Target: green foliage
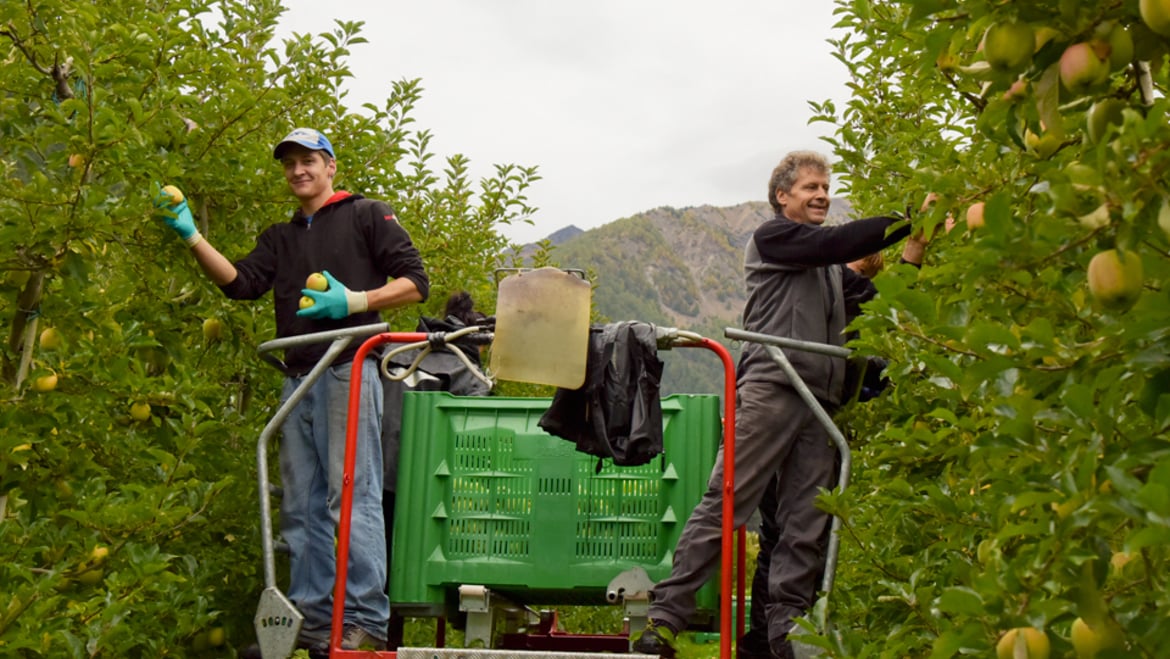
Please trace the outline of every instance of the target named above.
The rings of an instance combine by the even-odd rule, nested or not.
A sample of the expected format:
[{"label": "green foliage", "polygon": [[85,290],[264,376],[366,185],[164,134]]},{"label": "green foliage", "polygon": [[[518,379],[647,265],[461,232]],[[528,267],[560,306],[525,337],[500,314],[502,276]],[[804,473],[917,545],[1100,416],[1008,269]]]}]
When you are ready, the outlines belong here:
[{"label": "green foliage", "polygon": [[[0,3],[0,245],[0,325],[7,329],[0,354],[0,579],[0,656],[183,656],[226,653],[210,643],[212,627],[224,627],[229,645],[243,645],[252,635],[251,620],[261,587],[255,470],[256,441],[276,405],[280,375],[259,361],[254,348],[274,334],[270,299],[232,304],[202,276],[180,241],[150,213],[150,183],[174,183],[184,190],[203,234],[230,258],[244,255],[264,226],[286,219],[293,208],[271,146],[294,125],[319,126],[328,132],[339,154],[338,187],[391,201],[431,267],[432,299],[423,307],[387,316],[396,327],[412,330],[418,313],[438,314],[451,290],[468,289],[487,310],[494,305],[492,271],[506,245],[498,225],[527,219],[526,187],[538,179],[535,169],[504,164],[477,186],[467,178],[467,159],[454,155],[436,173],[426,131],[413,128],[411,112],[422,91],[419,81],[395,82],[384,105],[356,112],[343,105],[350,49],[363,41],[357,23],[339,23],[327,33],[273,42],[278,1],[97,2]],[[64,342],[53,350],[39,348],[35,337],[46,327],[57,328]],[[206,339],[200,326],[207,317],[222,321],[224,337]],[[55,389],[38,393],[29,383],[52,372],[59,378]],[[143,401],[151,406],[147,420],[132,419],[130,407]]]},{"label": "green foliage", "polygon": [[[890,358],[893,389],[880,399],[852,410],[841,419],[855,436],[855,480],[847,491],[824,496],[825,505],[846,520],[838,580],[830,601],[833,656],[922,656],[987,655],[1004,629],[1030,625],[1046,630],[1056,655],[1070,653],[1069,626],[1075,618],[1116,621],[1125,631],[1130,656],[1158,656],[1170,638],[1166,576],[1170,573],[1170,441],[1170,399],[1164,374],[1170,363],[1169,237],[1157,225],[1170,177],[1165,98],[1142,99],[1140,66],[1123,66],[1090,89],[1073,93],[1059,85],[1056,66],[1066,45],[1093,39],[1111,20],[1142,34],[1136,2],[1086,3],[885,2],[838,0],[837,15],[848,34],[835,42],[838,57],[852,72],[854,95],[844,108],[813,103],[818,119],[838,125],[831,143],[854,206],[863,209],[916,208],[929,191],[941,199],[915,222],[928,232],[957,217],[956,229],[935,235],[925,268],[890,267],[875,280],[882,295],[867,307],[858,348]],[[1116,246],[1137,252],[1145,268],[1144,294],[1127,312],[1108,312],[1094,304],[1086,288],[1086,265],[1095,252]],[[1004,96],[1015,76],[982,70],[977,45],[988,24],[1021,20],[1048,37],[1020,75],[1029,85],[1021,96]],[[1095,144],[1085,138],[1085,113],[1093,100],[1109,97],[1125,100],[1124,122]],[[1154,88],[1165,91],[1167,42],[1151,35],[1143,42]],[[985,227],[966,230],[965,209],[976,200],[986,202]],[[1110,566],[1115,552],[1134,557],[1124,569]],[[1035,137],[1052,139],[1042,149]]]}]

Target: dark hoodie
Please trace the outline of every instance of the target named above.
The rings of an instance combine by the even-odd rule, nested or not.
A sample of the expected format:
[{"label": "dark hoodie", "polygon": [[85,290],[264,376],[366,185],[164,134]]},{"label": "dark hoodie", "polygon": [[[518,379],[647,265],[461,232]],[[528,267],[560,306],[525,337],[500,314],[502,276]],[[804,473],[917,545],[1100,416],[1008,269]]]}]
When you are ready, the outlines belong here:
[{"label": "dark hoodie", "polygon": [[[383,287],[390,278],[406,277],[414,282],[425,301],[429,292],[429,282],[420,256],[389,204],[338,191],[309,219],[298,209],[289,222],[272,225],[259,235],[253,251],[235,263],[238,278],[220,288],[231,299],[256,299],[273,289],[277,336],[281,338],[382,322],[378,310],[358,313],[339,320],[302,318],[295,315],[308,274],[326,270],[352,291],[364,291]],[[291,374],[303,374],[309,371],[327,349],[328,341],[286,350],[285,361]],[[358,346],[353,344],[335,363],[351,360]]]}]

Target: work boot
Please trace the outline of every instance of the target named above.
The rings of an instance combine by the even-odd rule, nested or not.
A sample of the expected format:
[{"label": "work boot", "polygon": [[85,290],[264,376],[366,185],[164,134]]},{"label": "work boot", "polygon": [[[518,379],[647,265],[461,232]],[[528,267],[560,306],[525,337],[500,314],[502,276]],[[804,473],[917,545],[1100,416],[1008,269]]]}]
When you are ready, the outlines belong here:
[{"label": "work boot", "polygon": [[773,644],[771,655],[774,659],[795,659],[795,655],[793,647],[790,641],[785,639],[776,644]]},{"label": "work boot", "polygon": [[636,639],[632,647],[634,652],[643,654],[658,655],[667,659],[672,659],[675,655],[674,643],[677,632],[672,626],[661,620],[650,619],[642,634]]},{"label": "work boot", "polygon": [[737,659],[771,659],[772,655],[771,649],[768,641],[766,631],[759,629],[751,629],[739,639],[736,645],[736,651]]},{"label": "work boot", "polygon": [[357,650],[361,649],[381,651],[386,649],[387,646],[386,641],[379,639],[364,629],[355,625],[347,625],[344,629],[341,645],[341,649],[346,650]]}]

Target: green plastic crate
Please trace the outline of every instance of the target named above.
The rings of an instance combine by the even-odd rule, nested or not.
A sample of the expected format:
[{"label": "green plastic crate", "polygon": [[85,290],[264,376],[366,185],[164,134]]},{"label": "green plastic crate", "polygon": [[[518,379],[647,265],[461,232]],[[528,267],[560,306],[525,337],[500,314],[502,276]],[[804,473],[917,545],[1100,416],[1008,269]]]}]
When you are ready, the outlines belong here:
[{"label": "green plastic crate", "polygon": [[[460,584],[479,584],[528,604],[605,604],[605,586],[622,571],[640,565],[655,582],[669,575],[674,549],[685,522],[705,490],[721,436],[721,403],[715,395],[675,395],[662,398],[665,455],[639,467],[614,467],[608,460],[597,473],[598,458],[576,451],[574,443],[544,432],[537,423],[550,404],[551,398],[457,397],[445,392],[407,392],[404,401],[389,595],[393,607],[406,615],[450,615]],[[718,580],[714,578],[696,595],[701,619],[716,609]]]}]

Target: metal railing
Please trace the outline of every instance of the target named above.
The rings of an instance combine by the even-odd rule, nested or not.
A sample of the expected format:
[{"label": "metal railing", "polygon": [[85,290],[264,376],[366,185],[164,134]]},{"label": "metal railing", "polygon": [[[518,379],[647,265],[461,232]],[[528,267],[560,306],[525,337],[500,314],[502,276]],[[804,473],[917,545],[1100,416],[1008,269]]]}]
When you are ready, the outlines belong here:
[{"label": "metal railing", "polygon": [[[840,456],[840,469],[836,487],[843,491],[848,485],[851,472],[851,453],[846,439],[819,401],[812,392],[784,353],[783,348],[848,359],[853,356],[853,351],[843,347],[757,333],[735,328],[725,328],[725,336],[733,340],[759,343],[770,357],[775,361],[788,377],[790,384],[809,407],[818,421],[824,426]],[[841,519],[832,515],[829,540],[826,552],[826,561],[821,588],[826,598],[832,589],[839,552]],[[829,633],[827,618],[823,623],[822,632]]]}]

